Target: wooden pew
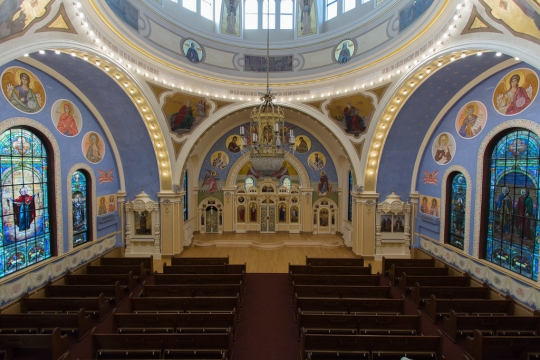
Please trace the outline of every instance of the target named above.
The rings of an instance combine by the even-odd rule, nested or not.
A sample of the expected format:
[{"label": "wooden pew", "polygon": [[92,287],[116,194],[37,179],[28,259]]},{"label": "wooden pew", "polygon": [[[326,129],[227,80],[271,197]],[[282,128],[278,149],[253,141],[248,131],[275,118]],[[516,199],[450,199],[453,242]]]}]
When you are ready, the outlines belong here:
[{"label": "wooden pew", "polygon": [[390,269],[388,273],[388,277],[391,283],[394,284],[399,281],[399,277],[404,271],[410,276],[414,275],[425,276],[449,276],[449,268],[445,266],[446,267],[403,267],[392,264]]},{"label": "wooden pew", "polygon": [[194,298],[190,297],[162,298],[143,298],[130,296],[130,312],[135,313],[170,313],[223,312],[230,312],[234,309],[239,309],[240,301],[238,296],[234,297],[198,297]]},{"label": "wooden pew", "polygon": [[241,274],[245,273],[246,269],[246,263],[242,264],[236,264],[214,265],[173,265],[169,266],[165,264],[163,268],[163,274]]},{"label": "wooden pew", "polygon": [[228,274],[154,274],[154,283],[157,285],[182,285],[203,284],[207,285],[216,284],[240,284],[243,292],[245,291],[245,284],[243,281],[244,275]]},{"label": "wooden pew", "polygon": [[153,260],[153,256],[151,255],[148,257],[108,257],[102,256],[100,259],[100,265],[118,265],[122,266],[131,265],[138,265],[142,262],[149,273],[150,274],[154,273]]},{"label": "wooden pew", "polygon": [[410,300],[419,308],[424,302],[430,298],[431,294],[435,295],[439,299],[490,299],[490,287],[485,283],[480,287],[450,286],[421,286],[417,282],[411,292]]},{"label": "wooden pew", "polygon": [[59,326],[53,330],[51,334],[0,334],[0,349],[8,353],[10,359],[15,358],[31,358],[43,360],[63,360],[72,359],[69,350],[69,342],[68,335],[62,335]]},{"label": "wooden pew", "polygon": [[291,278],[291,283],[289,287],[289,290],[292,295],[292,285],[337,285],[360,286],[376,286],[380,285],[380,279],[379,275],[319,275],[301,274],[295,275],[293,274]]},{"label": "wooden pew", "polygon": [[358,258],[311,258],[306,256],[306,265],[319,266],[364,266],[364,260],[362,257]]},{"label": "wooden pew", "polygon": [[142,297],[210,297],[219,296],[217,297],[239,296],[242,304],[242,289],[241,284],[236,284],[200,285],[196,284],[194,285],[144,285],[141,293]]},{"label": "wooden pew", "polygon": [[385,258],[383,255],[382,262],[382,267],[383,275],[386,275],[389,271],[393,263],[398,267],[435,267],[436,262],[435,258],[425,259],[411,259],[389,258]]},{"label": "wooden pew", "polygon": [[143,262],[139,263],[141,264],[135,265],[86,265],[86,274],[97,274],[101,275],[118,274],[128,274],[132,272],[134,277],[138,280],[140,279],[141,282],[145,280],[148,274],[147,270],[144,266]]},{"label": "wooden pew", "polygon": [[333,314],[306,314],[301,311],[297,315],[297,322],[298,340],[301,336],[301,329],[304,328],[307,334],[351,334],[374,335],[422,335],[422,319],[420,315],[355,315]]},{"label": "wooden pew", "polygon": [[405,299],[370,299],[326,298],[322,299],[314,298],[301,298],[295,297],[295,315],[301,310],[305,313],[352,314],[380,314],[389,315],[404,314],[405,310]]},{"label": "wooden pew", "polygon": [[118,281],[122,286],[127,286],[129,292],[133,291],[137,285],[132,271],[127,274],[110,274],[106,275],[92,274],[79,274],[75,275],[70,272],[68,272],[65,277],[66,285],[114,285]]},{"label": "wooden pew", "polygon": [[465,350],[465,355],[474,360],[500,359],[511,360],[517,360],[528,359],[527,355],[540,354],[540,337],[536,336],[484,336],[480,331],[475,329],[472,337],[468,336],[466,339]]},{"label": "wooden pew", "polygon": [[228,328],[232,328],[233,338],[236,334],[237,313],[235,308],[233,311],[224,313],[199,313],[161,314],[161,313],[147,314],[116,313],[116,308],[113,311],[113,332],[122,333],[200,333],[227,332]]},{"label": "wooden pew", "polygon": [[417,283],[422,286],[470,286],[470,276],[465,273],[461,276],[429,276],[413,275],[409,276],[404,272],[399,280],[398,287],[401,293],[405,294],[417,284]]},{"label": "wooden pew", "polygon": [[21,298],[20,305],[21,309],[21,313],[78,313],[81,308],[85,309],[86,313],[97,317],[100,322],[110,311],[109,303],[105,296],[101,293],[98,297],[88,298],[30,298],[29,294],[25,293]]},{"label": "wooden pew", "polygon": [[436,323],[437,317],[449,314],[450,310],[454,310],[457,314],[476,315],[513,315],[514,311],[514,303],[511,297],[507,295],[504,300],[469,299],[438,299],[432,294],[430,298],[426,303],[425,312],[426,316],[433,322]]},{"label": "wooden pew", "polygon": [[534,316],[474,316],[458,315],[454,310],[450,310],[449,315],[444,318],[443,327],[443,331],[452,341],[456,342],[458,335],[471,335],[476,328],[482,333],[488,335],[511,336],[540,336],[540,312],[534,311]]},{"label": "wooden pew", "polygon": [[62,333],[77,334],[79,341],[92,329],[93,325],[90,315],[86,315],[85,310],[81,309],[75,314],[0,314],[0,334],[29,333],[43,334],[50,333],[56,328],[59,327]]},{"label": "wooden pew", "polygon": [[229,264],[229,256],[225,257],[206,257],[202,258],[196,257],[173,257],[171,260],[171,265],[220,265]]},{"label": "wooden pew", "polygon": [[357,286],[327,285],[329,286],[321,285],[297,285],[295,283],[292,287],[293,293],[300,297],[312,297],[325,298],[329,297],[338,298],[387,298],[392,299],[394,297],[390,286]]},{"label": "wooden pew", "polygon": [[358,359],[399,359],[405,355],[414,359],[442,359],[442,340],[441,336],[403,336],[381,335],[338,335],[306,334],[303,330],[301,340],[301,359]]},{"label": "wooden pew", "polygon": [[[113,358],[118,359],[134,359],[138,358],[151,359],[192,359],[199,355],[207,355],[202,359],[215,359],[232,358],[232,332],[225,333],[197,334],[96,334],[94,328],[93,332],[92,353],[95,359]],[[125,357],[127,352],[129,357]]]},{"label": "wooden pew", "polygon": [[124,300],[127,291],[127,287],[121,286],[119,280],[113,285],[54,285],[49,281],[45,288],[45,293],[46,297],[62,297],[66,298],[73,297],[77,298],[92,297],[97,297],[102,293],[108,298],[110,302],[117,306]]},{"label": "wooden pew", "polygon": [[291,275],[302,274],[332,275],[372,275],[372,268],[370,263],[367,267],[361,266],[323,266],[301,265],[291,265],[289,262],[289,269],[288,271],[290,280]]}]

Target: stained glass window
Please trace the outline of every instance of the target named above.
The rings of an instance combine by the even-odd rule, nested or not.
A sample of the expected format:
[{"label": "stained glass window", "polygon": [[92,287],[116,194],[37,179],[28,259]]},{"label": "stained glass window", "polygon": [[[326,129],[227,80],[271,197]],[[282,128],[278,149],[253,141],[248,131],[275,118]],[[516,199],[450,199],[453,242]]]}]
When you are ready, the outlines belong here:
[{"label": "stained glass window", "polygon": [[87,215],[88,211],[87,204],[87,177],[82,171],[75,171],[72,176],[71,182],[72,190],[72,218],[73,240],[73,248],[89,241],[88,232],[88,219]]},{"label": "stained glass window", "polygon": [[51,244],[48,187],[48,158],[45,146],[37,136],[28,130],[19,128],[14,128],[4,132],[0,136],[0,174],[1,188],[0,199],[2,206],[2,218],[0,222],[0,277],[4,276],[51,257]]},{"label": "stained glass window", "polygon": [[281,181],[282,183],[281,185],[285,187],[290,191],[291,187],[291,181],[289,177],[283,177]]},{"label": "stained glass window", "polygon": [[258,2],[255,0],[246,0],[245,5],[245,29],[258,29]]},{"label": "stained glass window", "polygon": [[269,26],[270,29],[275,29],[275,0],[264,0],[263,3],[263,7],[262,28],[267,30]]},{"label": "stained glass window", "polygon": [[281,9],[280,10],[280,28],[283,29],[292,29],[293,27],[293,1],[291,0],[282,0],[280,4]]},{"label": "stained glass window", "polygon": [[184,221],[186,221],[188,217],[188,203],[187,188],[188,186],[187,181],[188,181],[187,174],[187,169],[184,173],[183,185],[184,197],[184,204],[183,213]]},{"label": "stained glass window", "polygon": [[538,252],[539,232],[538,210],[540,143],[538,136],[528,130],[516,130],[506,135],[496,143],[491,154],[489,166],[490,175],[489,182],[489,212],[487,222],[485,249],[485,258],[489,261],[534,280],[538,278]]},{"label": "stained glass window", "polygon": [[352,199],[353,179],[352,173],[353,172],[349,171],[349,182],[348,187],[349,191],[348,194],[348,221],[351,221],[352,223],[352,203],[353,205]]},{"label": "stained glass window", "polygon": [[449,222],[448,233],[448,243],[462,250],[464,249],[465,218],[466,205],[466,197],[467,183],[463,174],[455,172],[451,178],[450,187],[450,196],[448,199]]}]

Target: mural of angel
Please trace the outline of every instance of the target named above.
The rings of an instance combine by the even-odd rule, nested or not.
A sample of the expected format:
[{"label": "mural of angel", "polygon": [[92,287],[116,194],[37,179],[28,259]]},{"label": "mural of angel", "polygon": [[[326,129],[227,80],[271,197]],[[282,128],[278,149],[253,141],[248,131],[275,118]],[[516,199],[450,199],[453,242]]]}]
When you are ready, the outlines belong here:
[{"label": "mural of angel", "polygon": [[201,188],[205,188],[206,186],[206,193],[211,194],[219,191],[219,186],[217,180],[219,180],[218,176],[216,171],[212,170],[206,170],[207,173],[204,178],[203,183]]},{"label": "mural of angel", "polygon": [[2,75],[2,89],[6,98],[14,107],[23,112],[28,113],[37,113],[42,109],[45,103],[45,93],[42,84],[36,76],[26,69],[15,67],[6,69]]},{"label": "mural of angel", "polygon": [[494,106],[499,113],[505,115],[514,115],[519,113],[526,109],[531,104],[538,92],[538,77],[531,69],[520,69],[511,72],[501,80],[495,90],[493,97]]},{"label": "mural of angel", "polygon": [[226,29],[225,29],[224,33],[234,35],[239,35],[237,29],[237,17],[239,6],[239,0],[224,0],[224,14],[223,19],[226,25]]},{"label": "mural of angel", "polygon": [[298,0],[300,17],[299,26],[299,35],[302,36],[306,35],[310,35],[316,32],[316,30],[313,26],[313,20],[316,19],[314,6],[314,0]]}]

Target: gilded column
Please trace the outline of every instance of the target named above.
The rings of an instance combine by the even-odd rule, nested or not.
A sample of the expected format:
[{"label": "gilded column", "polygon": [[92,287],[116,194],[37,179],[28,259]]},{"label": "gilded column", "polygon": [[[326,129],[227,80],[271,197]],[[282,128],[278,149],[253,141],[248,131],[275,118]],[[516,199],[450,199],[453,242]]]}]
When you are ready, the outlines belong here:
[{"label": "gilded column", "polygon": [[352,245],[352,249],[355,254],[363,256],[369,259],[373,259],[375,254],[376,216],[376,202],[379,196],[377,193],[353,193],[353,224]]},{"label": "gilded column", "polygon": [[161,252],[163,256],[172,256],[181,253],[183,249],[183,227],[183,203],[184,191],[176,193],[169,192],[165,193],[157,193],[160,200],[160,212],[161,234]]}]

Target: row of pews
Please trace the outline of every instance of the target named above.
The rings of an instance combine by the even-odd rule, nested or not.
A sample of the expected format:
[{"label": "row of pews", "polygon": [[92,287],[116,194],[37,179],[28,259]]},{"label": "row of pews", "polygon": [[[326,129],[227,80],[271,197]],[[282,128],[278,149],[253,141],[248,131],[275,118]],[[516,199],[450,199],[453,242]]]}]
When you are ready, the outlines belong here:
[{"label": "row of pews", "polygon": [[515,304],[512,298],[507,295],[503,298],[491,290],[486,283],[474,287],[468,274],[462,273],[457,269],[451,268],[441,263],[437,264],[434,258],[426,259],[383,259],[383,269],[388,275],[389,283],[397,285],[401,293],[408,296],[412,303],[423,312],[436,325],[443,319],[442,332],[455,343],[462,337],[466,336],[464,359],[471,360],[494,359],[531,359],[540,357],[540,312],[534,311],[533,316],[514,316]]},{"label": "row of pews", "polygon": [[63,279],[55,284],[48,282],[42,290],[32,295],[24,293],[18,304],[18,313],[0,313],[0,359],[71,359],[70,346],[70,337],[76,341],[80,341],[117,306],[123,301],[136,286],[137,282],[153,272],[153,258],[107,258],[101,257],[98,265],[87,265],[76,274],[69,271]]},{"label": "row of pews", "polygon": [[390,285],[381,285],[381,274],[372,274],[371,266],[364,266],[363,258],[349,259],[320,259],[306,258],[306,265],[289,265],[289,287],[297,324],[298,336],[301,343],[301,359],[400,359],[405,356],[415,359],[442,359],[442,336],[423,336],[421,315],[405,315],[405,297],[394,298]]},{"label": "row of pews", "polygon": [[98,359],[232,359],[232,342],[235,337],[240,308],[242,304],[246,281],[246,265],[231,265],[228,258],[173,258],[170,265],[164,264],[163,273],[153,275],[152,282],[144,281],[140,290],[130,295],[126,313],[113,310],[113,334],[93,334],[93,352]]}]

